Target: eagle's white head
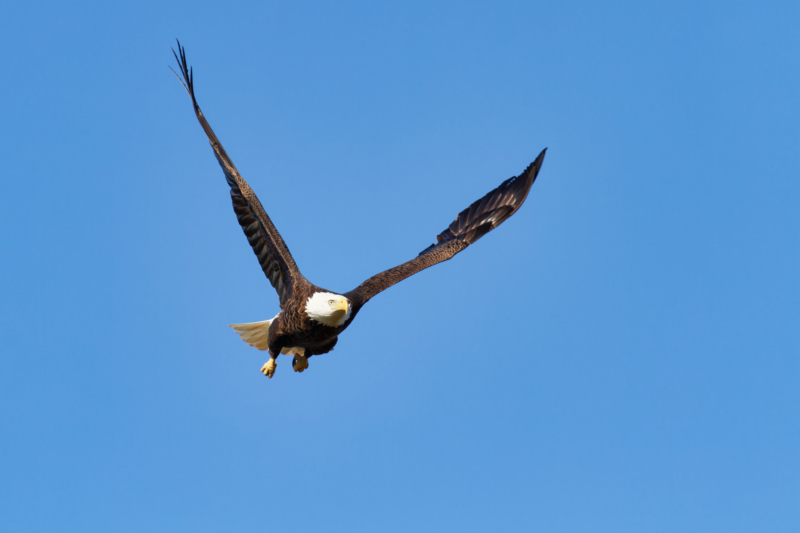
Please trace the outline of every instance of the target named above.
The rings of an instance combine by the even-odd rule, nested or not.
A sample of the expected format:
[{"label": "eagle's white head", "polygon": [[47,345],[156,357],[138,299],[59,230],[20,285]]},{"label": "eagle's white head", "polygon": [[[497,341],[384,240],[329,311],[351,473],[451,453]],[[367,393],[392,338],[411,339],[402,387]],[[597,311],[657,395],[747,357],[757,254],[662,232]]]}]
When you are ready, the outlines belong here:
[{"label": "eagle's white head", "polygon": [[331,327],[338,327],[344,324],[350,316],[351,312],[349,301],[343,296],[326,292],[317,292],[308,298],[305,309],[306,313],[311,319],[315,321]]}]

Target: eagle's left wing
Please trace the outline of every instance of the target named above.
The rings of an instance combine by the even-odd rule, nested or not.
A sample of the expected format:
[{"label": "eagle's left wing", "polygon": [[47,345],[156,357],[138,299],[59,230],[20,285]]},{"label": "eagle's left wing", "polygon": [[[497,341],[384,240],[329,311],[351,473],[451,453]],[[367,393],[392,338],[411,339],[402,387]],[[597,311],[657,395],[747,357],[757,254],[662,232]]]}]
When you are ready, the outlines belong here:
[{"label": "eagle's left wing", "polygon": [[424,269],[451,258],[510,217],[521,207],[541,167],[547,149],[544,149],[522,174],[509,179],[461,212],[450,226],[437,237],[438,244],[433,244],[424,250],[414,259],[371,277],[345,296],[355,303],[362,305],[374,296],[391,286]]}]

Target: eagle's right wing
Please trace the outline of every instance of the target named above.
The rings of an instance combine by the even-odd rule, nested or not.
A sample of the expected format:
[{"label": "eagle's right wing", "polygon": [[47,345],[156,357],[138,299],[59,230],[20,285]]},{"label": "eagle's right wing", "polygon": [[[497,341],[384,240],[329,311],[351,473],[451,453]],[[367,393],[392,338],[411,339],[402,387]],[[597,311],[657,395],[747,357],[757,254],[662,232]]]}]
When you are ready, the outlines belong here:
[{"label": "eagle's right wing", "polygon": [[450,226],[437,237],[438,244],[433,244],[424,250],[415,258],[398,266],[375,275],[345,295],[349,299],[362,305],[374,296],[391,286],[424,269],[451,258],[490,231],[498,226],[516,212],[525,200],[542,164],[547,149],[544,149],[532,164],[520,175],[509,179],[461,212]]},{"label": "eagle's right wing", "polygon": [[192,71],[188,68],[184,48],[178,43],[180,57],[173,50],[183,78],[177,76],[191,98],[196,115],[208,138],[229,185],[234,210],[241,226],[260,264],[263,271],[278,294],[281,306],[291,297],[293,287],[299,282],[305,281],[280,234],[275,227],[253,191],[241,176],[205,118],[196,101],[194,92]]}]

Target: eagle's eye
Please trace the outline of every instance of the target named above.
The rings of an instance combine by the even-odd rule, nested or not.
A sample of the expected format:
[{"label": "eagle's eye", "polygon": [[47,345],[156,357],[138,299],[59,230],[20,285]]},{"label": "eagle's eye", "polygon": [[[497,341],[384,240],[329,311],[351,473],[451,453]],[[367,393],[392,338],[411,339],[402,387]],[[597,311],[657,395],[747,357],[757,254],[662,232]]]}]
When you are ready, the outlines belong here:
[{"label": "eagle's eye", "polygon": [[334,300],[330,300],[328,301],[329,305],[333,305],[334,304]]}]

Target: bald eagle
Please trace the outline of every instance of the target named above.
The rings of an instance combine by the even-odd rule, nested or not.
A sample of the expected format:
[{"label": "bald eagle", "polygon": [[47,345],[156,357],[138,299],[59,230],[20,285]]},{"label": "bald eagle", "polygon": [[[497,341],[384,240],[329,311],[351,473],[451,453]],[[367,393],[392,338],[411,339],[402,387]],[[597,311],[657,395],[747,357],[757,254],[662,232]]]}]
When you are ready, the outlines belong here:
[{"label": "bald eagle", "polygon": [[546,149],[518,176],[511,177],[461,212],[446,230],[437,236],[437,243],[425,248],[416,258],[373,276],[351,291],[341,294],[318,287],[307,280],[301,273],[284,241],[249,185],[241,176],[205,118],[195,98],[192,70],[188,68],[184,49],[178,41],[179,56],[173,49],[182,77],[175,73],[191,98],[195,114],[207,136],[228,183],[234,211],[264,273],[278,294],[281,311],[272,319],[259,322],[229,325],[252,347],[269,351],[270,357],[260,371],[270,379],[274,376],[279,354],[293,356],[293,368],[297,373],[308,369],[310,357],[330,352],[336,344],[339,336],[352,322],[363,306],[378,293],[422,270],[451,258],[503,222],[518,210],[525,200],[542,164]]}]

